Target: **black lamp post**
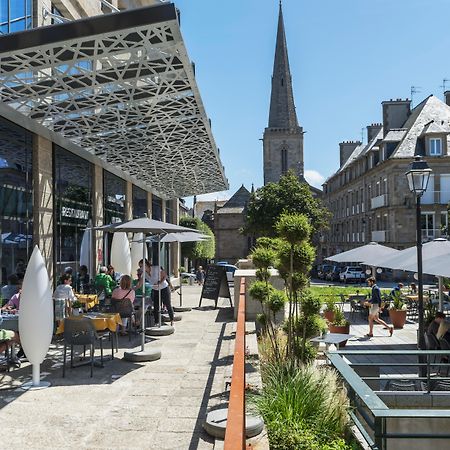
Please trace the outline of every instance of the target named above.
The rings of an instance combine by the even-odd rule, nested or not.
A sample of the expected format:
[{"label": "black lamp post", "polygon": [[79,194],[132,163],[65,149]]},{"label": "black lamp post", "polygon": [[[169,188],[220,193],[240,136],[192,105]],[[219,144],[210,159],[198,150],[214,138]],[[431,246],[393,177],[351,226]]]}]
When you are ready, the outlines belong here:
[{"label": "black lamp post", "polygon": [[416,156],[414,161],[410,165],[410,167],[406,175],[411,192],[415,194],[416,198],[416,235],[417,257],[418,289],[418,314],[419,328],[418,345],[419,349],[425,349],[424,334],[424,316],[423,293],[423,280],[422,257],[421,215],[421,198],[427,188],[430,175],[432,171],[425,160],[423,160],[421,156]]}]

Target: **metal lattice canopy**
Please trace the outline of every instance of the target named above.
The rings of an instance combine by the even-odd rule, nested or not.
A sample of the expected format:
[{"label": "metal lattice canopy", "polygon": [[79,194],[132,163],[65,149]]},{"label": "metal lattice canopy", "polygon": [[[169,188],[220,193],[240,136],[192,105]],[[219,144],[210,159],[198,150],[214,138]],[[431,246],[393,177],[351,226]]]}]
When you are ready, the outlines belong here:
[{"label": "metal lattice canopy", "polygon": [[170,3],[110,14],[8,35],[0,37],[0,94],[2,114],[11,108],[25,117],[23,123],[39,123],[61,142],[68,142],[100,158],[110,166],[118,168],[163,198],[181,197],[227,189],[228,185],[197,86],[193,70],[181,34],[175,6]]}]

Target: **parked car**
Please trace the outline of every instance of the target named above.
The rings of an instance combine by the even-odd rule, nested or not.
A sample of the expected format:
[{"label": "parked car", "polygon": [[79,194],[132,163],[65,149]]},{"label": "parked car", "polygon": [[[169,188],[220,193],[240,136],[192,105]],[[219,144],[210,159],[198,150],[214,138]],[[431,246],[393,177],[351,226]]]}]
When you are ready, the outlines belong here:
[{"label": "parked car", "polygon": [[225,262],[218,262],[217,265],[224,266],[226,270],[227,280],[229,282],[233,282],[234,280],[234,274],[237,269],[238,269],[235,265],[229,264]]},{"label": "parked car", "polygon": [[317,277],[320,279],[325,279],[326,275],[326,273],[333,269],[334,266],[330,264],[323,264],[319,266],[318,265]]},{"label": "parked car", "polygon": [[364,280],[365,278],[365,274],[362,268],[361,267],[351,266],[346,266],[344,270],[340,273],[339,277],[341,281],[345,283],[354,282],[359,282]]},{"label": "parked car", "polygon": [[341,268],[340,268],[337,266],[333,266],[333,268],[329,271],[326,273],[325,278],[328,281],[338,281],[340,280],[340,276]]}]

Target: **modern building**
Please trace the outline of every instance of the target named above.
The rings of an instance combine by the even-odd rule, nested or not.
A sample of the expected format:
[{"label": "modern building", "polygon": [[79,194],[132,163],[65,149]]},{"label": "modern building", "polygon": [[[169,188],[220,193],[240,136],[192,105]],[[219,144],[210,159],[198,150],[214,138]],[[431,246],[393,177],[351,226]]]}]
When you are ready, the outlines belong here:
[{"label": "modern building", "polygon": [[[195,74],[181,35],[178,11],[173,4],[154,0],[131,1],[71,0],[0,0],[0,119],[0,263],[2,284],[18,263],[27,262],[35,243],[40,247],[52,278],[66,266],[78,269],[82,237],[89,221],[96,226],[146,215],[176,224],[179,214],[178,198],[227,189],[228,185],[195,79]],[[111,239],[106,233],[95,232],[91,244],[92,269],[108,262]],[[166,268],[172,254],[172,270],[178,266],[176,244],[172,244],[172,250],[164,250]]]},{"label": "modern building", "polygon": [[340,143],[340,168],[324,184],[324,201],[333,214],[328,235],[323,239],[321,253],[322,257],[345,251],[372,241],[400,249],[415,245],[416,239],[415,199],[409,190],[405,173],[416,155],[423,155],[433,172],[427,190],[422,198],[422,239],[427,240],[448,235],[448,205],[450,198],[450,92],[445,92],[446,103],[431,95],[413,109],[409,100],[391,100],[382,102],[382,123],[373,124],[367,127],[368,143],[349,141]]}]

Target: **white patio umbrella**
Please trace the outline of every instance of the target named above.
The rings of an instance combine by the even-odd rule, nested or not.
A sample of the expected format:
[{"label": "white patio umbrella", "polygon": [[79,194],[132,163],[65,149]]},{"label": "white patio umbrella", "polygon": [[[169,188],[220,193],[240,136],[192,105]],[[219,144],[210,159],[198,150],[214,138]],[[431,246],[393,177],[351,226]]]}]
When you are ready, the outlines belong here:
[{"label": "white patio umbrella", "polygon": [[[161,238],[168,233],[183,232],[195,232],[195,230],[177,225],[163,222],[147,218],[138,218],[126,222],[107,225],[95,228],[107,232],[143,233],[143,235],[151,234],[158,236],[158,243],[160,242]],[[155,359],[154,354],[146,353],[145,350],[145,331],[142,333],[141,350],[142,351],[133,353],[127,352],[124,356],[130,359],[141,361]],[[142,313],[141,322],[143,330],[145,330],[145,302],[146,298],[144,284],[143,288],[142,305]],[[142,241],[142,252],[143,258],[145,261],[146,251],[146,244],[144,238]],[[160,311],[161,309],[161,292],[159,292],[159,297]]]},{"label": "white patio umbrella", "polygon": [[[141,260],[143,255],[142,252],[143,233],[135,233],[131,242],[131,266],[132,272],[137,269],[139,261]],[[145,254],[144,259],[148,258],[147,257],[147,248],[145,248]]]},{"label": "white patio umbrella", "polygon": [[[162,243],[168,243],[177,242],[181,243],[186,242],[197,242],[205,240],[210,238],[210,236],[206,235],[196,232],[185,232],[183,233],[171,233],[164,236],[160,241]],[[188,307],[183,307],[182,302],[182,275],[180,272],[180,304],[178,308],[177,307],[177,312],[186,312],[192,309]],[[181,255],[181,247],[179,251]]]},{"label": "white patio umbrella", "polygon": [[81,243],[80,252],[80,266],[84,265],[87,267],[89,276],[92,277],[92,259],[91,255],[92,239],[92,223],[90,219],[87,224],[87,227],[83,234]]},{"label": "white patio umbrella", "polygon": [[[442,309],[442,277],[450,277],[450,241],[442,238],[439,238],[422,245],[423,273],[429,274],[438,277],[439,283],[439,308]],[[396,255],[389,257],[379,259],[377,264],[382,267],[407,271],[417,272],[417,247],[413,246],[401,251]]]},{"label": "white patio umbrella", "polygon": [[326,258],[325,259],[335,262],[360,263],[369,266],[371,266],[373,275],[375,275],[375,267],[382,267],[377,262],[379,259],[388,257],[396,254],[400,251],[374,242],[371,242],[367,244]]},{"label": "white patio umbrella", "polygon": [[126,232],[114,232],[111,248],[111,255],[110,257],[111,263],[116,271],[122,274],[131,275],[132,262],[131,258],[130,249],[130,245],[127,236]]},{"label": "white patio umbrella", "polygon": [[32,381],[23,385],[23,389],[32,389],[48,387],[51,383],[40,380],[40,365],[43,361],[48,351],[51,342],[53,331],[53,304],[50,283],[44,260],[38,247],[36,245],[28,263],[22,287],[19,322],[19,331],[22,346],[32,366]]}]

